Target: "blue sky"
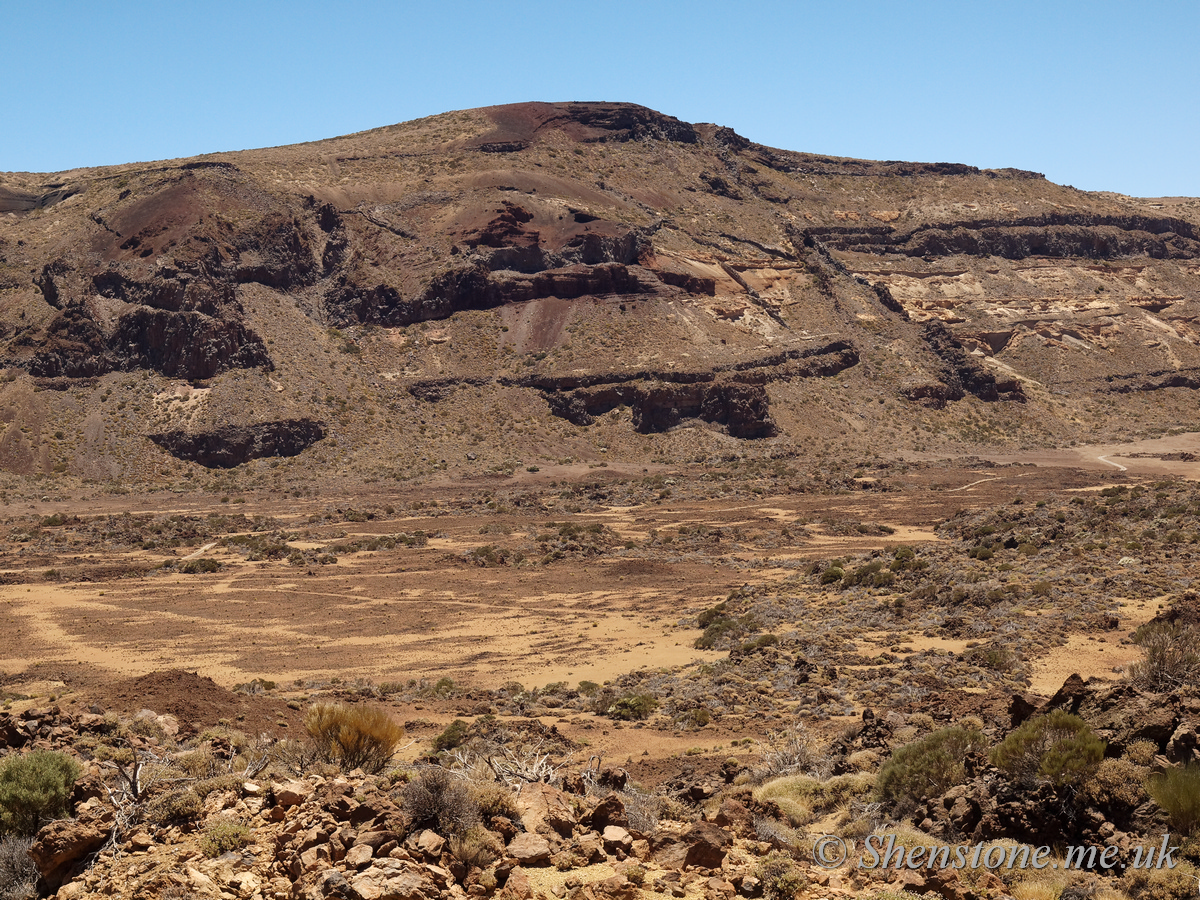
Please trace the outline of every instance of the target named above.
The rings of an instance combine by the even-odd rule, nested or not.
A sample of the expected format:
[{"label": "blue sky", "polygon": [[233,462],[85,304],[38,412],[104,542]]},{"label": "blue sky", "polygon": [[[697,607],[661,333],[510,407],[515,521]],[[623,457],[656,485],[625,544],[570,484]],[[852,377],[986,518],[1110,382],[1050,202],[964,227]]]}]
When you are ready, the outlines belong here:
[{"label": "blue sky", "polygon": [[0,0],[6,47],[0,105],[0,171],[48,171],[316,140],[450,110],[526,100],[620,100],[640,103],[689,121],[715,121],[769,146],[863,158],[944,161],[1033,169],[1060,183],[1145,196],[1200,195],[1200,105],[1193,75],[1200,35],[1200,2],[1161,2],[873,2],[644,3],[630,2],[323,2],[261,0],[104,3]]}]

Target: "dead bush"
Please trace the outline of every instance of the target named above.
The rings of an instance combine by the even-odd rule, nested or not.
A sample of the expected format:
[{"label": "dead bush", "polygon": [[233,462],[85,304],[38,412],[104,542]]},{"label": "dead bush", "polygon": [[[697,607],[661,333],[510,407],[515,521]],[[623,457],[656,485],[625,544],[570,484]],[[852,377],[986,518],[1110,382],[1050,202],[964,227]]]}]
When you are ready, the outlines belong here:
[{"label": "dead bush", "polygon": [[33,900],[37,895],[37,870],[27,852],[33,841],[32,837],[7,837],[0,840],[0,900]]},{"label": "dead bush", "polygon": [[413,818],[415,826],[426,825],[448,834],[464,834],[480,822],[480,808],[470,786],[462,779],[445,769],[435,766],[423,767],[402,789],[401,798],[404,808]]},{"label": "dead bush", "polygon": [[501,857],[504,852],[504,845],[496,835],[476,824],[460,834],[452,835],[449,845],[451,854],[458,860],[469,867],[484,869]]}]

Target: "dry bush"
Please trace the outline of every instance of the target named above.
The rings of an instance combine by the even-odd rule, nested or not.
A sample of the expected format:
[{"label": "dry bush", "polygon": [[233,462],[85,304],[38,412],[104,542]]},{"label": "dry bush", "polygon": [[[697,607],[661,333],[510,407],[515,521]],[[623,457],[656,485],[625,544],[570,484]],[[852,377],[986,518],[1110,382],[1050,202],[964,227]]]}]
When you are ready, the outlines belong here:
[{"label": "dry bush", "polygon": [[147,804],[144,811],[144,818],[151,823],[159,826],[182,823],[198,819],[203,811],[203,805],[199,795],[192,788],[170,791],[156,797]]},{"label": "dry bush", "polygon": [[760,771],[756,772],[760,780],[786,774],[801,773],[819,778],[827,774],[832,766],[832,758],[821,750],[815,737],[804,725],[797,723],[786,731],[768,735],[769,746],[762,754],[763,763]]},{"label": "dry bush", "polygon": [[451,853],[455,858],[469,867],[484,869],[504,855],[504,845],[496,835],[477,825],[469,828],[462,833],[453,835],[449,843]]},{"label": "dry bush", "polygon": [[807,886],[807,880],[790,854],[777,850],[770,853],[759,861],[756,874],[762,884],[763,896],[768,900],[791,900],[799,895]]},{"label": "dry bush", "polygon": [[404,735],[404,730],[383,710],[378,708],[330,702],[314,704],[306,713],[304,724],[322,759],[336,763],[345,771],[360,769],[369,774],[378,774],[390,761],[396,747]]},{"label": "dry bush", "polygon": [[1200,873],[1193,864],[1185,860],[1179,860],[1174,868],[1162,869],[1128,869],[1121,883],[1121,889],[1133,900],[1192,900],[1196,895],[1197,877]]},{"label": "dry bush", "polygon": [[1170,623],[1157,623],[1139,628],[1134,639],[1142,648],[1144,656],[1129,667],[1128,679],[1138,686],[1151,691],[1170,691],[1189,684],[1194,684],[1200,677],[1200,654],[1195,650],[1200,634],[1195,627]]},{"label": "dry bush", "polygon": [[38,874],[35,866],[27,852],[33,841],[32,837],[7,837],[0,840],[0,900],[33,900],[37,895],[37,884]]},{"label": "dry bush", "polygon": [[515,822],[519,821],[520,814],[514,793],[506,785],[491,783],[475,783],[470,785],[471,795],[481,815],[488,819],[495,817],[503,817]]},{"label": "dry bush", "polygon": [[1110,759],[1102,760],[1094,775],[1083,785],[1083,796],[1109,814],[1110,818],[1114,815],[1125,816],[1146,800],[1147,793],[1143,786],[1148,771],[1146,767],[1137,765],[1126,758]]},{"label": "dry bush", "polygon": [[413,817],[414,825],[434,825],[441,833],[454,834],[464,834],[480,822],[480,809],[469,784],[448,770],[433,765],[421,769],[417,775],[402,789],[401,798],[404,809]]},{"label": "dry bush", "polygon": [[230,819],[218,819],[207,826],[200,840],[200,848],[204,855],[210,858],[216,858],[229,851],[242,849],[250,843],[250,831],[247,826]]},{"label": "dry bush", "polygon": [[847,774],[834,777],[825,782],[804,775],[786,776],[769,781],[754,791],[754,798],[759,801],[773,801],[787,817],[792,826],[801,826],[809,824],[818,816],[854,799],[864,798],[874,789],[874,776],[861,774]]}]

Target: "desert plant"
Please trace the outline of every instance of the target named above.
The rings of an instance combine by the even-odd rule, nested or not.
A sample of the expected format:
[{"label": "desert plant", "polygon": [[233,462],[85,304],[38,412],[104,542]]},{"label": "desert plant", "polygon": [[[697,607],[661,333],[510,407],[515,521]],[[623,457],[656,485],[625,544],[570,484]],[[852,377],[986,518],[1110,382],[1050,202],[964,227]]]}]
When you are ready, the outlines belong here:
[{"label": "desert plant", "polygon": [[488,819],[495,817],[503,817],[515,822],[520,819],[520,811],[517,805],[514,793],[505,785],[494,783],[478,783],[471,785],[470,793],[481,815]]},{"label": "desert plant", "polygon": [[198,819],[203,811],[202,801],[196,792],[189,788],[170,791],[154,798],[145,806],[144,818],[155,825],[177,824]]},{"label": "desert plant", "polygon": [[462,833],[453,835],[450,840],[450,852],[455,858],[469,867],[483,869],[489,866],[503,855],[504,848],[498,837],[491,832],[475,824]]},{"label": "desert plant", "polygon": [[1083,793],[1086,798],[1107,813],[1110,819],[1121,818],[1131,812],[1146,799],[1147,792],[1142,785],[1148,770],[1143,766],[1136,765],[1127,758],[1115,759],[1102,760],[1092,777],[1083,784]]},{"label": "desert plant", "polygon": [[1133,640],[1143,648],[1143,658],[1130,665],[1128,678],[1135,684],[1151,691],[1169,691],[1185,685],[1195,683],[1200,676],[1200,653],[1195,649],[1199,635],[1194,627],[1172,623],[1155,623],[1138,629]]},{"label": "desert plant", "polygon": [[1105,744],[1080,717],[1061,710],[1054,710],[1047,715],[1029,720],[1010,733],[990,754],[991,762],[1020,783],[1032,783],[1039,780],[1047,781],[1058,787],[1080,784],[1095,772],[1104,756]]},{"label": "desert plant", "polygon": [[453,749],[461,745],[467,738],[470,726],[464,720],[456,719],[440,734],[434,738],[433,745],[435,750],[440,751]]},{"label": "desert plant", "polygon": [[807,881],[791,856],[785,852],[776,850],[761,859],[756,870],[756,874],[762,884],[763,896],[768,900],[794,900],[807,885]]},{"label": "desert plant", "polygon": [[940,795],[965,777],[964,757],[969,753],[982,751],[987,745],[985,736],[976,728],[950,727],[934,732],[919,740],[898,749],[881,769],[876,782],[876,790],[880,799],[886,801],[906,800],[916,802]]},{"label": "desert plant", "polygon": [[762,753],[763,766],[757,777],[764,778],[798,772],[817,777],[828,774],[832,761],[828,755],[820,750],[816,739],[803,724],[797,723],[785,731],[768,734],[768,746]]},{"label": "desert plant", "polygon": [[36,833],[45,821],[68,816],[71,790],[80,773],[80,767],[74,760],[64,754],[54,751],[38,750],[27,754],[11,756],[0,765],[0,835],[28,836]]},{"label": "desert plant", "polygon": [[242,849],[250,843],[250,831],[247,826],[227,818],[222,818],[214,821],[206,827],[200,839],[200,848],[204,855],[210,858],[216,858],[229,851]]},{"label": "desert plant", "polygon": [[1158,805],[1167,812],[1173,830],[1189,835],[1195,833],[1200,823],[1200,765],[1189,763],[1186,767],[1169,769],[1148,779],[1146,783],[1146,790]]},{"label": "desert plant", "polygon": [[658,706],[658,701],[653,697],[647,694],[635,694],[618,698],[606,709],[606,714],[612,718],[624,720],[638,720],[647,718]]},{"label": "desert plant", "polygon": [[309,708],[304,720],[304,725],[323,759],[336,763],[345,771],[361,769],[369,774],[377,774],[387,765],[404,734],[403,728],[394,722],[384,710],[375,707],[351,706],[340,703],[318,703]]},{"label": "desert plant", "polygon": [[38,872],[27,852],[32,843],[32,837],[7,837],[0,840],[0,900],[33,900],[37,895],[37,886]]},{"label": "desert plant", "polygon": [[1120,883],[1121,890],[1133,900],[1191,900],[1195,897],[1198,871],[1194,865],[1185,860],[1180,860],[1174,867],[1158,869],[1130,868]]},{"label": "desert plant", "polygon": [[874,776],[859,774],[846,774],[823,781],[804,775],[786,776],[769,781],[754,791],[754,800],[774,802],[793,826],[802,826],[810,823],[817,815],[825,813],[850,800],[863,797],[871,793],[874,783]]},{"label": "desert plant", "polygon": [[435,825],[442,833],[463,834],[479,823],[480,811],[478,803],[467,783],[446,769],[435,766],[422,767],[419,772],[402,790],[402,803],[405,809],[413,818],[415,825]]}]

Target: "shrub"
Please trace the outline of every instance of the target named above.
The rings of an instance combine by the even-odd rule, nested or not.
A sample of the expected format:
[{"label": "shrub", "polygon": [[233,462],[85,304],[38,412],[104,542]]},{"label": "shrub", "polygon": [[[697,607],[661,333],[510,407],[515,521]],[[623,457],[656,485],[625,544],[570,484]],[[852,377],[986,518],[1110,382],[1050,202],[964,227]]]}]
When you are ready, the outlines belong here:
[{"label": "shrub", "polygon": [[27,851],[32,844],[32,837],[10,837],[0,839],[0,900],[32,900],[38,895],[36,890],[38,875],[36,868]]},{"label": "shrub", "polygon": [[644,694],[628,695],[617,699],[608,707],[606,714],[613,718],[623,720],[639,720],[647,718],[658,706],[658,701],[652,696]]},{"label": "shrub", "polygon": [[1118,759],[1103,759],[1095,773],[1084,785],[1083,792],[1085,797],[1107,813],[1110,819],[1125,817],[1146,799],[1147,793],[1143,786],[1147,770],[1144,766],[1137,765],[1126,758]]},{"label": "shrub", "polygon": [[818,815],[830,811],[848,800],[861,797],[870,793],[874,783],[874,776],[858,774],[846,774],[823,781],[804,775],[785,776],[768,782],[753,792],[757,801],[770,801],[775,803],[788,819],[792,826],[808,825]]},{"label": "shrub", "polygon": [[229,851],[238,850],[248,845],[250,841],[250,831],[247,826],[229,819],[218,819],[206,827],[200,841],[200,848],[204,855],[210,858],[216,858]]},{"label": "shrub", "polygon": [[756,873],[762,884],[763,894],[766,900],[794,900],[807,885],[807,881],[789,854],[778,850],[770,853],[759,862]]},{"label": "shrub", "polygon": [[456,719],[440,734],[434,738],[433,745],[435,750],[440,751],[453,749],[460,746],[467,738],[470,726],[464,720]]},{"label": "shrub", "polygon": [[199,558],[184,562],[180,569],[183,574],[196,574],[217,572],[221,568],[221,564],[217,560],[210,558]]},{"label": "shrub", "polygon": [[24,836],[34,835],[45,821],[64,817],[69,814],[69,799],[73,787],[80,774],[80,767],[73,759],[59,752],[39,750],[23,755],[11,756],[0,765],[0,834]]},{"label": "shrub", "polygon": [[463,834],[479,823],[480,813],[479,805],[466,782],[445,769],[434,766],[426,767],[403,788],[401,797],[404,808],[413,817],[414,825],[435,825],[439,831],[449,834]]},{"label": "shrub", "polygon": [[515,822],[519,820],[521,815],[512,791],[503,785],[491,783],[474,784],[471,789],[471,795],[481,815],[489,819],[493,817],[503,817]]},{"label": "shrub", "polygon": [[337,763],[345,772],[360,768],[369,774],[377,774],[388,764],[397,745],[404,735],[404,730],[383,710],[375,707],[351,706],[340,703],[318,703],[309,708],[304,721],[305,728],[315,743],[322,759]]},{"label": "shrub", "polygon": [[1149,766],[1158,752],[1158,746],[1154,742],[1144,739],[1132,741],[1125,749],[1124,758],[1139,766]]},{"label": "shrub", "polygon": [[883,801],[909,800],[915,802],[940,795],[965,777],[964,758],[968,753],[982,751],[987,745],[985,736],[976,728],[950,727],[932,733],[921,739],[898,749],[881,769],[876,784],[876,792]]},{"label": "shrub", "polygon": [[1154,691],[1169,691],[1185,685],[1195,683],[1200,675],[1200,653],[1195,649],[1199,635],[1195,628],[1169,623],[1155,623],[1138,629],[1134,637],[1134,642],[1141,645],[1144,656],[1130,667],[1128,679],[1140,687]]},{"label": "shrub", "polygon": [[147,804],[144,815],[149,822],[161,826],[186,822],[198,819],[203,811],[203,804],[198,794],[190,789],[171,791],[156,797]]},{"label": "shrub", "polygon": [[1096,770],[1104,756],[1105,743],[1097,737],[1081,718],[1061,710],[1054,710],[1050,714],[1029,720],[1009,734],[991,753],[991,762],[1019,782],[1030,783],[1040,780],[1048,781],[1058,787],[1080,783],[1090,777]]},{"label": "shrub", "polygon": [[450,852],[455,858],[469,867],[483,869],[489,866],[503,855],[504,847],[497,836],[476,824],[462,833],[453,835],[450,840]]},{"label": "shrub", "polygon": [[1189,763],[1186,767],[1169,769],[1158,775],[1153,776],[1146,782],[1146,790],[1154,800],[1168,815],[1172,829],[1191,836],[1200,824],[1200,765]]},{"label": "shrub", "polygon": [[1128,870],[1119,887],[1133,900],[1193,900],[1196,895],[1197,876],[1198,872],[1195,866],[1185,860],[1179,860],[1173,868],[1153,869],[1136,868]]}]

